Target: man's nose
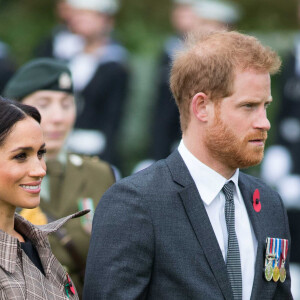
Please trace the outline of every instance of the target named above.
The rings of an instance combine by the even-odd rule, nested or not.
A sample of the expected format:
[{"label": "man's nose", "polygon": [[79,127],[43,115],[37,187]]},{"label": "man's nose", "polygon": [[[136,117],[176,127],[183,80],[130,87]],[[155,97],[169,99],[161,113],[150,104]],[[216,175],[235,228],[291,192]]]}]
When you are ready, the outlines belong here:
[{"label": "man's nose", "polygon": [[270,122],[267,116],[267,113],[265,109],[261,109],[263,110],[260,110],[254,121],[254,128],[256,129],[260,129],[266,131],[270,130],[271,126]]}]

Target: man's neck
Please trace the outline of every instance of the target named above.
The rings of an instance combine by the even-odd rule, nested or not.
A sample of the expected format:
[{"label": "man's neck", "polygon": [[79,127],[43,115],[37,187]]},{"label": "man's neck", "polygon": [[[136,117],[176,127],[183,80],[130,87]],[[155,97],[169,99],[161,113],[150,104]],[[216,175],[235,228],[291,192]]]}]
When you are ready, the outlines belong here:
[{"label": "man's neck", "polygon": [[227,179],[230,179],[233,175],[237,169],[233,169],[227,166],[209,153],[207,149],[203,144],[202,139],[199,137],[198,139],[192,138],[187,134],[183,134],[183,135],[182,139],[185,146],[196,158],[209,167]]}]

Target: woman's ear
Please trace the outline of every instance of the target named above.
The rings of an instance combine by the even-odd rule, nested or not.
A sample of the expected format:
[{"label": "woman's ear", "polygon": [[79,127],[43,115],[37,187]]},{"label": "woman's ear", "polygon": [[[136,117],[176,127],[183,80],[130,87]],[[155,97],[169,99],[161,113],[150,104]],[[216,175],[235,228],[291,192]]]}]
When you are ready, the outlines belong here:
[{"label": "woman's ear", "polygon": [[195,94],[192,100],[192,112],[195,117],[200,121],[203,122],[207,122],[208,118],[209,110],[209,106],[211,103],[210,99],[209,98],[205,93],[201,92]]}]

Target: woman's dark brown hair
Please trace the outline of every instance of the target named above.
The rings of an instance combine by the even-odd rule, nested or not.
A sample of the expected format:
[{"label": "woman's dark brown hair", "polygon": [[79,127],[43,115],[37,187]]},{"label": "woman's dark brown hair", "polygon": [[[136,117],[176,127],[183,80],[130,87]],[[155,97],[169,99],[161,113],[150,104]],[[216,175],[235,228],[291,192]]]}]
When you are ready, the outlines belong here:
[{"label": "woman's dark brown hair", "polygon": [[13,128],[16,123],[28,117],[31,117],[39,123],[41,122],[41,116],[37,109],[31,106],[27,105],[7,99],[0,97],[0,146],[2,146],[6,138],[9,134]]}]

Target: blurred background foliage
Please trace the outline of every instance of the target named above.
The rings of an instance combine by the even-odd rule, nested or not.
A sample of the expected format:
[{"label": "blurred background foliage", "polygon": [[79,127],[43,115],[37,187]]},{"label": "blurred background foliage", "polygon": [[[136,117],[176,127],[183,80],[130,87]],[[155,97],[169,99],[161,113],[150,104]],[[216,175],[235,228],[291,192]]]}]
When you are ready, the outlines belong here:
[{"label": "blurred background foliage", "polygon": [[[172,31],[169,20],[172,0],[121,0],[121,9],[116,18],[116,37],[128,48],[130,55],[130,67],[132,71],[132,81],[129,100],[124,115],[123,124],[120,134],[120,151],[124,159],[123,174],[128,175],[135,163],[146,156],[149,143],[149,125],[155,96],[156,70],[157,61],[164,40]],[[43,38],[48,37],[57,21],[55,11],[55,0],[0,0],[0,38],[10,46],[11,54],[18,66],[33,57],[33,51]],[[236,27],[240,31],[255,35],[263,42],[278,51],[283,58],[286,51],[292,48],[293,40],[298,28],[297,9],[297,0],[231,0],[238,4],[242,10],[242,17]],[[269,117],[272,122],[275,117],[278,107],[275,102],[270,111]],[[277,97],[278,78],[273,78],[273,98]],[[270,136],[269,143],[272,143],[272,130]],[[273,123],[273,129],[277,125]]]}]

